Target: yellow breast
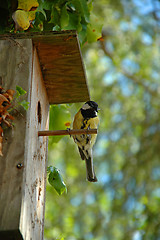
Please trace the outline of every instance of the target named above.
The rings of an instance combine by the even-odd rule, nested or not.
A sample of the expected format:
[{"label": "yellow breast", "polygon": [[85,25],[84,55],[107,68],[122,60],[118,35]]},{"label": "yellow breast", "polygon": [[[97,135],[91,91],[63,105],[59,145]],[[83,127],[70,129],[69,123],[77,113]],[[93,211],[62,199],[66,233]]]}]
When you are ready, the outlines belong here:
[{"label": "yellow breast", "polygon": [[75,116],[73,123],[73,129],[87,129],[88,127],[92,129],[97,128],[99,123],[99,121],[98,117],[96,117],[84,120],[83,115],[82,117],[81,111],[78,111],[76,115]]},{"label": "yellow breast", "polygon": [[[85,129],[89,128],[92,129],[97,129],[99,122],[99,121],[98,117],[91,118],[89,119],[85,119],[85,121],[82,115],[80,110],[75,116],[73,123],[73,129]],[[91,134],[91,147],[92,147],[96,140],[97,135],[95,134]],[[86,141],[85,140],[84,136],[82,139],[81,135],[74,135],[76,136],[72,136],[77,139],[82,143],[82,141]]]}]

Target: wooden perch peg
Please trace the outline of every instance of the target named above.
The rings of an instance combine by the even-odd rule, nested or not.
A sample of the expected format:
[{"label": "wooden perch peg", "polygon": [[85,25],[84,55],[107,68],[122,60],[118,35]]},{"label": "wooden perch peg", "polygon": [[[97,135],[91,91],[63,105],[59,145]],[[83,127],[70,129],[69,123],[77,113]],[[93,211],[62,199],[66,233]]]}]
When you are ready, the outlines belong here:
[{"label": "wooden perch peg", "polygon": [[79,129],[75,130],[77,129],[72,130],[70,129],[66,129],[68,130],[63,130],[47,131],[38,131],[38,136],[51,136],[66,135],[74,135],[89,134],[97,134],[97,129]]}]

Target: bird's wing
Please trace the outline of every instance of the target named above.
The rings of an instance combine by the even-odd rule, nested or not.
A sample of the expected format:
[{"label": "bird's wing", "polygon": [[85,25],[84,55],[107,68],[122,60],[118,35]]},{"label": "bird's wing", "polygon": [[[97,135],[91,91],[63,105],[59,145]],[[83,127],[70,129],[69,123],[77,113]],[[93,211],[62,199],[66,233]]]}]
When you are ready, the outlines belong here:
[{"label": "bird's wing", "polygon": [[78,111],[76,115],[75,116],[73,123],[73,129],[81,129],[81,127],[83,124],[83,117],[81,113],[81,111]]},{"label": "bird's wing", "polygon": [[78,147],[80,155],[82,160],[85,160],[85,156],[83,152],[80,147]]}]

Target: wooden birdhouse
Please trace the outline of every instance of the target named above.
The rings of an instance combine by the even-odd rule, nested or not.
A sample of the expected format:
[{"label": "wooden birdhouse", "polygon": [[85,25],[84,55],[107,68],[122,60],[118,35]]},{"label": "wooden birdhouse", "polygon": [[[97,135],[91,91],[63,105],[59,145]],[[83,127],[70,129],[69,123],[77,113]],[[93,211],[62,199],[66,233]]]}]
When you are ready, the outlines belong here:
[{"label": "wooden birdhouse", "polygon": [[38,131],[43,130],[48,130],[49,122],[49,104],[55,104],[81,102],[89,101],[89,94],[86,81],[77,35],[75,31],[65,31],[61,32],[35,33],[28,33],[0,35],[0,85],[5,89],[11,89],[15,90],[17,84],[27,91],[27,99],[30,104],[27,112],[23,110],[14,117],[14,128],[4,130],[3,149],[3,155],[0,159],[0,239],[7,240],[17,240],[21,239],[30,240],[43,240],[43,234],[45,199],[46,171],[47,163],[47,137],[38,137]]}]

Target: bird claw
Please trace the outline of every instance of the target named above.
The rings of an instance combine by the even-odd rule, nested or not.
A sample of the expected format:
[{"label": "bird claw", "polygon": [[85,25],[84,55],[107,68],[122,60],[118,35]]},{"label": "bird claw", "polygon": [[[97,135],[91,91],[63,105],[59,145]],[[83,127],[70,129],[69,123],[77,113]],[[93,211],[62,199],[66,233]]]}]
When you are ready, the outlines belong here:
[{"label": "bird claw", "polygon": [[65,130],[67,130],[71,138],[72,134],[71,136],[70,131],[72,129],[68,128]]},{"label": "bird claw", "polygon": [[[88,134],[87,132],[87,137],[88,137],[90,141],[91,139],[91,134]],[[88,125],[87,130],[90,130],[90,126],[89,127]]]}]

